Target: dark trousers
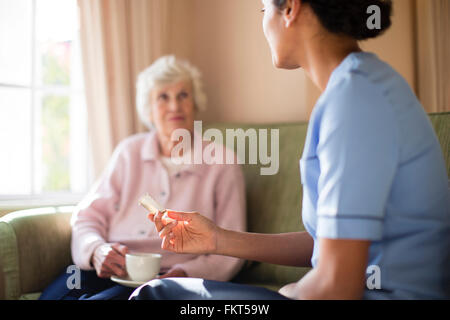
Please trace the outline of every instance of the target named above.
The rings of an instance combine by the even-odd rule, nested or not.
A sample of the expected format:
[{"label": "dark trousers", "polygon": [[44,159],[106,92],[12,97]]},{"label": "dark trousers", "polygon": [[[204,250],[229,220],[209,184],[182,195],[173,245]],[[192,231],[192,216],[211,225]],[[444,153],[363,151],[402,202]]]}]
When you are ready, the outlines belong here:
[{"label": "dark trousers", "polygon": [[133,291],[135,289],[131,288],[125,287],[114,282],[109,279],[103,279],[98,277],[95,271],[86,271],[80,270],[80,284],[79,289],[75,288],[71,289],[67,282],[71,274],[64,272],[46,288],[44,290],[39,299],[42,300],[127,300]]},{"label": "dark trousers", "polygon": [[134,300],[290,300],[276,292],[260,287],[246,285],[227,282],[214,281],[195,278],[168,278],[166,279],[159,279],[153,280],[135,290],[129,299]]}]

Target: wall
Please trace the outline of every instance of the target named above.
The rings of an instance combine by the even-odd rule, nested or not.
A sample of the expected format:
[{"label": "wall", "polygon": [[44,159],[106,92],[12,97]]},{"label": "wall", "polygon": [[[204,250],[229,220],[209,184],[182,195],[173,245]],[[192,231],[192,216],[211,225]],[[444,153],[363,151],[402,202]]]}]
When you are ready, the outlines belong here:
[{"label": "wall", "polygon": [[414,11],[415,5],[415,0],[394,0],[394,8],[393,25],[385,34],[378,38],[361,43],[364,50],[375,52],[382,59],[391,64],[399,73],[403,75],[413,89],[416,90],[415,49]]},{"label": "wall", "polygon": [[[251,123],[302,121],[308,120],[312,109],[320,93],[305,75],[302,70],[290,71],[276,69],[272,64],[270,51],[262,31],[261,0],[190,0],[178,1],[174,0],[173,5],[172,40],[172,52],[188,59],[200,68],[203,73],[209,101],[209,109],[199,118],[211,121],[231,121]],[[381,58],[389,63],[405,77],[412,87],[415,87],[413,20],[413,8],[414,0],[396,0],[394,9],[395,13],[392,28],[380,38],[362,43],[364,49],[377,53]]]}]

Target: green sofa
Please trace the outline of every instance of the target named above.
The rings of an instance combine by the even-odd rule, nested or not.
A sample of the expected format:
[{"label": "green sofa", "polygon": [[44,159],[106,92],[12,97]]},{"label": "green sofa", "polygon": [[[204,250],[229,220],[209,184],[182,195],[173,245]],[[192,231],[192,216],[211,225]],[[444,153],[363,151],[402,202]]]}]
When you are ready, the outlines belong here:
[{"label": "green sofa", "polygon": [[[60,207],[25,210],[11,213],[0,219],[0,299],[36,299],[40,293],[67,265],[71,264],[70,245],[71,228],[69,222],[73,207]],[[279,147],[279,173],[272,176],[261,176],[259,165],[244,165],[247,193],[248,230],[252,232],[277,233],[304,230],[301,218],[302,193],[298,163],[300,159],[307,130],[307,123],[260,125],[214,124],[209,126],[221,129],[232,128],[279,129],[280,146]],[[263,263],[247,262],[241,271],[233,281],[263,286],[276,289],[289,282],[296,281],[306,273],[309,269],[279,266]],[[450,113],[430,114],[431,121],[440,140],[449,173],[450,171]]]}]

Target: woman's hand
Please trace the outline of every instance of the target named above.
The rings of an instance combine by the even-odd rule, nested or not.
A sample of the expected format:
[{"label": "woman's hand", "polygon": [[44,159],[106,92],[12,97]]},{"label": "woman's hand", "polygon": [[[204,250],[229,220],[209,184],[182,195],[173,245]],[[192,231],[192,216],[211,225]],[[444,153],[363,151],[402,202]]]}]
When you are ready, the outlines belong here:
[{"label": "woman's hand", "polygon": [[217,237],[220,230],[212,221],[195,212],[178,212],[168,210],[164,215],[160,212],[154,216],[150,213],[148,218],[154,222],[160,236],[163,240],[161,245],[162,249],[178,253],[204,254],[213,253],[217,250]]},{"label": "woman's hand", "polygon": [[298,283],[296,282],[292,283],[290,283],[282,287],[278,292],[282,295],[288,298],[293,299],[298,299]]},{"label": "woman's hand", "polygon": [[124,277],[127,275],[125,261],[125,255],[128,251],[127,247],[118,243],[110,244],[106,243],[97,247],[91,259],[93,265],[96,271],[98,277],[103,278],[108,278],[116,274],[119,277]]},{"label": "woman's hand", "polygon": [[187,277],[187,275],[185,271],[179,268],[175,268],[177,269],[172,269],[170,270],[166,273],[159,276],[159,279],[175,277]]}]

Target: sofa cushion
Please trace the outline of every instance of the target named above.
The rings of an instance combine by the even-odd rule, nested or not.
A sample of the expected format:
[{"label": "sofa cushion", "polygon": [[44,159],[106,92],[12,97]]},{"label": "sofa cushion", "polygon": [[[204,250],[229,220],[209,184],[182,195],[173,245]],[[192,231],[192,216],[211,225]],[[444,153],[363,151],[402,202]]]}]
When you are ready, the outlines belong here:
[{"label": "sofa cushion", "polygon": [[446,112],[444,113],[438,113],[430,114],[429,117],[434,128],[436,134],[440,142],[446,164],[448,177],[450,178],[450,112]]},{"label": "sofa cushion", "polygon": [[8,222],[3,219],[0,219],[0,299],[15,299],[20,296],[20,275],[17,242],[16,236],[13,227]]},{"label": "sofa cushion", "polygon": [[47,208],[18,211],[7,215],[0,220],[0,268],[5,276],[3,291],[6,299],[18,299],[21,295],[41,291],[71,263],[71,254],[70,247],[71,235],[70,218],[73,207],[62,207],[58,208]]}]

